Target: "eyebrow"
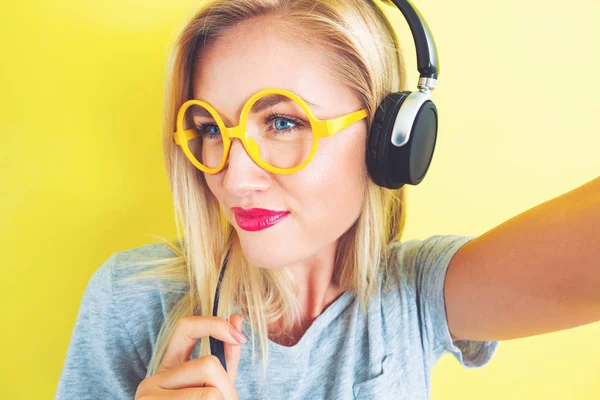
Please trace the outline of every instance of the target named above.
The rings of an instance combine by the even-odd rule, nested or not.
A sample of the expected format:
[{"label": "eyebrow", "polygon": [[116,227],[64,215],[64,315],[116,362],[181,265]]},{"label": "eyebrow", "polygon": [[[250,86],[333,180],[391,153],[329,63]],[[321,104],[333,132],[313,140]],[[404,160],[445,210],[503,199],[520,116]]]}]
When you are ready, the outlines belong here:
[{"label": "eyebrow", "polygon": [[[277,94],[272,94],[258,100],[251,108],[257,112],[260,112],[277,104],[281,102],[288,102],[293,100],[286,96]],[[316,108],[321,108],[315,104],[304,99],[301,99],[309,105]]]},{"label": "eyebrow", "polygon": [[[264,110],[274,106],[282,102],[289,102],[293,100],[286,96],[278,94],[272,94],[261,98],[254,103],[251,109],[256,112],[260,112]],[[192,110],[192,115],[198,117],[212,117],[206,109],[202,107],[194,107]],[[305,99],[300,98],[310,106],[316,108],[320,108],[319,106]]]}]

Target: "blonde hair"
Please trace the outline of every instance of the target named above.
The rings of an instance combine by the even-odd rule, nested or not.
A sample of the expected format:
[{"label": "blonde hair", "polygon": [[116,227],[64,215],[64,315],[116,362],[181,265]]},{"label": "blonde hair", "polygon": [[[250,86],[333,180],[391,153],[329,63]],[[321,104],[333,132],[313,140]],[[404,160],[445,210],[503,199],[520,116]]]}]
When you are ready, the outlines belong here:
[{"label": "blonde hair", "polygon": [[[368,113],[366,129],[370,129],[377,106],[387,94],[405,89],[405,74],[403,57],[394,40],[395,33],[378,6],[367,0],[213,0],[194,14],[184,25],[171,49],[167,66],[163,131],[164,160],[175,207],[178,241],[174,243],[160,238],[174,254],[174,258],[155,260],[153,268],[128,278],[133,280],[153,278],[158,283],[176,283],[186,287],[181,297],[169,312],[160,330],[147,371],[147,378],[156,373],[176,324],[182,317],[192,315],[212,315],[214,296],[221,265],[227,250],[231,250],[220,293],[218,316],[228,320],[235,304],[239,305],[243,319],[249,321],[252,331],[252,363],[255,358],[256,335],[263,363],[261,385],[264,381],[268,358],[268,325],[283,318],[285,332],[300,318],[291,272],[284,267],[272,270],[255,267],[245,260],[236,232],[226,219],[205,181],[203,173],[194,167],[173,140],[176,113],[183,102],[192,98],[192,79],[198,50],[241,22],[259,17],[284,16],[278,22],[294,33],[290,38],[307,41],[321,49],[332,67],[332,76],[352,89]],[[360,216],[350,229],[340,237],[335,260],[334,280],[344,290],[354,290],[363,312],[372,295],[376,294],[378,279],[387,268],[386,249],[391,241],[400,240],[405,220],[404,189],[392,190],[381,188],[368,179]],[[210,355],[208,338],[202,338],[199,356]],[[162,290],[171,290],[165,284]]]}]

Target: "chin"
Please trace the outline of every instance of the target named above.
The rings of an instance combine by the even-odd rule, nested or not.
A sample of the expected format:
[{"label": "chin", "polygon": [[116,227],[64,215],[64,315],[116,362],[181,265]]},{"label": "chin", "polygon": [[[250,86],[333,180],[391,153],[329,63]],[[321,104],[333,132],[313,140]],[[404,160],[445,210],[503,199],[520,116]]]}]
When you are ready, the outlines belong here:
[{"label": "chin", "polygon": [[250,254],[243,252],[245,257],[249,263],[259,268],[273,270],[281,268],[283,266],[287,265],[286,261],[280,259],[269,254]]},{"label": "chin", "polygon": [[284,254],[277,254],[277,249],[285,250],[286,247],[277,242],[273,243],[268,243],[264,242],[259,244],[255,242],[247,242],[241,236],[240,238],[241,248],[245,258],[251,264],[257,267],[265,269],[277,269],[289,264],[294,261],[288,252],[284,252]]}]

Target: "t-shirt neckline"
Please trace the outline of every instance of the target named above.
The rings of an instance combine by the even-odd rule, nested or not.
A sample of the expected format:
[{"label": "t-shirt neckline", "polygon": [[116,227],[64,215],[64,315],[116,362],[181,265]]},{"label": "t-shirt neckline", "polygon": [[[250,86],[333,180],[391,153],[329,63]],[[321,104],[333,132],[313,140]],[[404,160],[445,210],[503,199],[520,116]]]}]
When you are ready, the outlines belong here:
[{"label": "t-shirt neckline", "polygon": [[[344,292],[318,316],[304,333],[298,342],[292,346],[284,346],[268,339],[269,353],[276,353],[288,355],[293,355],[305,351],[307,346],[309,346],[315,336],[320,332],[322,327],[328,324],[339,315],[350,303],[355,297],[353,291],[348,290]],[[248,338],[251,334],[250,324],[243,320],[242,333]]]}]

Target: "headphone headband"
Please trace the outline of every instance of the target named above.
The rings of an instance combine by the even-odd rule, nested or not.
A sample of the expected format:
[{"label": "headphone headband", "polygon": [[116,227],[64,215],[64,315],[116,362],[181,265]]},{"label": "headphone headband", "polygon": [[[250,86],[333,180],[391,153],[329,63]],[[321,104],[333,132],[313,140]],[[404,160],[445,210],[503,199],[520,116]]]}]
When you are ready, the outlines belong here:
[{"label": "headphone headband", "polygon": [[[411,30],[414,39],[417,56],[417,64],[420,75],[419,84],[418,88],[427,87],[430,89],[434,89],[440,70],[439,60],[434,38],[428,25],[422,15],[414,5],[408,0],[379,0],[383,4],[392,7],[393,3],[401,12],[405,18]],[[397,48],[400,48],[397,36],[394,37],[397,42]]]}]

